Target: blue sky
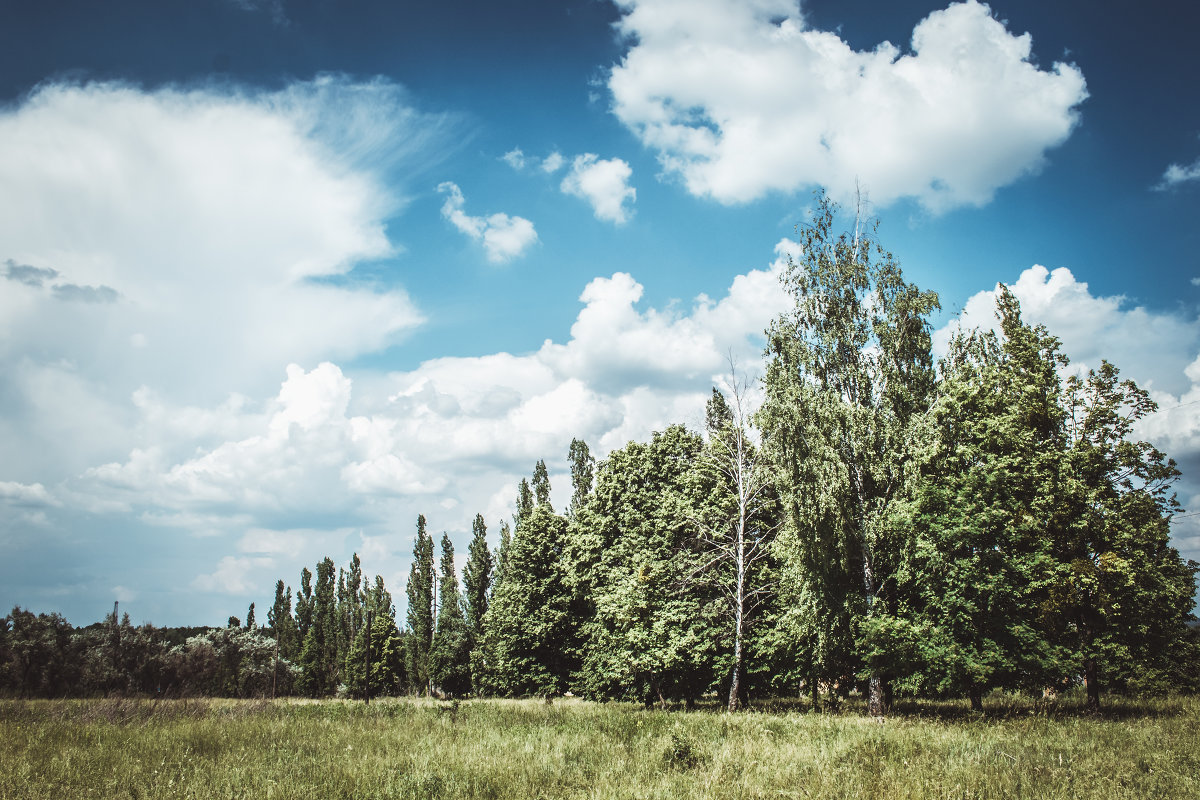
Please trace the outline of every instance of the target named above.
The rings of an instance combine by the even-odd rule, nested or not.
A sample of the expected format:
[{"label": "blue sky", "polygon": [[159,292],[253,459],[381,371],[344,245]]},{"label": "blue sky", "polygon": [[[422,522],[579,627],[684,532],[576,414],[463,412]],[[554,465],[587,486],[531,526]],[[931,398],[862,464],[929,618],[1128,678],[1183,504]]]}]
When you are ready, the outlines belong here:
[{"label": "blue sky", "polygon": [[[0,416],[0,606],[62,611],[77,625],[98,619],[116,598],[137,622],[207,625],[269,601],[276,577],[295,585],[300,567],[329,554],[343,564],[353,551],[401,597],[417,513],[464,548],[477,511],[495,536],[520,476],[545,457],[562,505],[569,440],[583,437],[599,455],[678,420],[696,425],[729,351],[748,372],[758,368],[762,328],[785,305],[774,278],[817,186],[846,199],[858,180],[909,278],[943,296],[937,326],[989,323],[989,292],[999,280],[1014,286],[1030,319],[1048,324],[1079,368],[1107,359],[1154,392],[1163,409],[1140,430],[1182,463],[1181,502],[1200,510],[1200,227],[1200,121],[1193,40],[1200,14],[1191,4],[991,3],[664,0],[456,3],[206,0],[188,3],[0,1]],[[1187,557],[1200,558],[1200,516],[1175,522],[1176,543]]]}]

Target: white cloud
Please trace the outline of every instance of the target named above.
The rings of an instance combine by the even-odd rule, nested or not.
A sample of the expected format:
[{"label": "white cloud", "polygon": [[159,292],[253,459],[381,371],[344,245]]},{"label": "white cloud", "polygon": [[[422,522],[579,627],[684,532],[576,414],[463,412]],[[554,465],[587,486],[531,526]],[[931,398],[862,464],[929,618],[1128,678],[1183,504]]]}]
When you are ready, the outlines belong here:
[{"label": "white cloud", "polygon": [[616,27],[630,42],[629,51],[608,77],[615,115],[657,154],[666,173],[678,175],[691,193],[727,203],[747,202],[772,191],[790,192],[814,184],[827,186],[835,196],[848,197],[859,177],[880,205],[911,196],[933,211],[988,202],[996,190],[1041,167],[1046,150],[1065,142],[1078,120],[1076,108],[1087,96],[1083,75],[1075,66],[1056,63],[1051,70],[1040,70],[1031,60],[1031,35],[1014,36],[992,17],[988,7],[971,0],[928,15],[914,30],[909,54],[886,42],[869,52],[856,52],[835,34],[808,28],[795,0],[617,0],[624,14]]},{"label": "white cloud", "polygon": [[[433,359],[410,371],[354,381],[332,362],[307,370],[292,364],[274,399],[261,402],[233,398],[205,413],[182,407],[178,418],[188,421],[170,428],[159,421],[175,415],[156,398],[143,392],[137,409],[157,434],[154,446],[133,449],[124,460],[90,468],[66,487],[73,504],[140,516],[145,523],[207,535],[242,531],[236,553],[196,583],[197,588],[228,592],[247,584],[256,563],[248,556],[279,557],[315,552],[318,518],[332,522],[330,545],[357,526],[365,540],[391,536],[398,523],[437,507],[442,528],[467,531],[476,511],[502,516],[517,479],[538,459],[564,457],[572,437],[587,439],[599,455],[679,420],[699,427],[709,387],[723,376],[727,351],[748,362],[759,355],[763,328],[789,301],[778,282],[782,257],[768,268],[738,276],[719,301],[702,295],[686,310],[639,309],[642,287],[624,273],[591,281],[580,296],[583,305],[567,343],[547,342],[533,354]],[[398,560],[381,557],[384,567],[397,571]],[[387,552],[407,555],[394,543]]]},{"label": "white cloud", "polygon": [[566,162],[561,153],[554,151],[541,162],[541,169],[547,173],[553,173],[559,170]]},{"label": "white cloud", "polygon": [[[1200,324],[1174,313],[1154,312],[1140,306],[1130,306],[1123,296],[1098,297],[1092,294],[1087,283],[1078,281],[1069,269],[1059,268],[1051,271],[1039,264],[1025,270],[1010,287],[1021,304],[1023,318],[1036,324],[1043,324],[1062,341],[1063,350],[1073,361],[1073,370],[1080,371],[1099,367],[1103,358],[1113,363],[1144,386],[1162,391],[1178,392],[1190,383],[1183,369],[1192,361],[1200,344]],[[959,318],[934,333],[935,349],[942,353],[954,330],[960,325],[968,327],[996,327],[994,291],[978,292],[967,301]]]},{"label": "white cloud", "polygon": [[272,567],[274,562],[268,557],[247,557],[225,556],[220,561],[214,573],[198,575],[192,583],[194,588],[206,591],[235,595],[244,595],[261,590],[261,586],[270,584],[272,576],[267,570]]},{"label": "white cloud", "polygon": [[591,204],[596,218],[620,225],[626,223],[633,211],[626,207],[626,203],[632,204],[636,199],[636,190],[628,184],[633,170],[623,159],[599,159],[595,154],[587,153],[574,157],[570,171],[563,179],[560,188],[564,193],[582,198]]},{"label": "white cloud", "polygon": [[127,454],[130,429],[138,420],[127,400],[140,386],[175,407],[183,399],[207,408],[235,391],[260,397],[283,364],[349,358],[395,344],[423,320],[404,290],[363,285],[349,273],[361,261],[393,257],[401,250],[385,234],[385,221],[402,208],[405,199],[383,186],[383,174],[415,161],[440,157],[432,138],[450,129],[451,120],[412,111],[399,87],[380,81],[361,84],[326,76],[271,93],[231,87],[145,90],[119,83],[44,85],[23,101],[0,110],[0,259],[6,262],[0,294],[0,366],[8,383],[0,425],[0,460],[26,463],[26,480],[60,480],[63,473]]},{"label": "white cloud", "polygon": [[505,263],[521,255],[538,240],[533,223],[527,219],[502,213],[497,213],[484,217],[474,217],[464,213],[465,199],[459,187],[454,182],[443,182],[438,187],[438,191],[446,194],[447,198],[442,208],[442,215],[461,232],[470,238],[482,242],[489,263]]},{"label": "white cloud", "polygon": [[0,501],[8,505],[36,508],[62,505],[59,501],[51,495],[41,483],[35,483],[30,485],[9,481],[0,481]]},{"label": "white cloud", "polygon": [[512,168],[519,171],[525,168],[527,161],[526,156],[520,148],[515,148],[502,156],[502,160],[509,164]]},{"label": "white cloud", "polygon": [[1185,183],[1200,180],[1200,157],[1190,165],[1185,166],[1175,163],[1170,164],[1165,171],[1159,183],[1154,186],[1155,190],[1162,191],[1174,188]]}]

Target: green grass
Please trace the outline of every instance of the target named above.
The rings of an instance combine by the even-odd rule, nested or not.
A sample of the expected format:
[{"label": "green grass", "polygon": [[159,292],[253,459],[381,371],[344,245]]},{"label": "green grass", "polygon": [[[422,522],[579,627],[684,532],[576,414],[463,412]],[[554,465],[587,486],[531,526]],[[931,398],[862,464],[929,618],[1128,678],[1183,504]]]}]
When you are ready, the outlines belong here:
[{"label": "green grass", "polygon": [[415,700],[386,700],[370,704],[335,701],[0,701],[0,798],[23,798],[679,798],[1194,798],[1200,797],[1200,699],[1171,699],[1138,704],[1114,700],[1102,717],[1089,716],[1070,703],[1048,708],[1020,700],[992,698],[986,716],[973,715],[960,703],[921,704],[904,709],[881,724],[849,706],[839,714],[813,714],[792,710],[760,710],[737,714],[646,711],[629,705],[558,701],[466,701],[459,705]]}]

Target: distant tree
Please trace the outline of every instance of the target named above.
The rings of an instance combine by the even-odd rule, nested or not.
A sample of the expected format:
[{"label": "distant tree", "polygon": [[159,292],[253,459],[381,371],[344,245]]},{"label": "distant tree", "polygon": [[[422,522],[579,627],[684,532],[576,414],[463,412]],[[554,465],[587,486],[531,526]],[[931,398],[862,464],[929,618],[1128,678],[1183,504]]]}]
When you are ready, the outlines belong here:
[{"label": "distant tree", "polygon": [[26,697],[60,697],[70,694],[79,681],[82,654],[78,651],[73,629],[62,616],[56,613],[35,615],[16,606],[6,619],[6,644],[8,688],[16,694]]},{"label": "distant tree", "polygon": [[297,592],[296,604],[297,642],[301,644],[305,641],[312,622],[313,603],[312,580],[312,574],[306,567],[301,570],[300,588]]},{"label": "distant tree", "polygon": [[279,645],[279,650],[282,657],[292,661],[296,658],[299,644],[296,622],[292,613],[292,594],[290,586],[285,588],[283,580],[278,580],[276,584],[274,601],[271,608],[268,612],[268,626]]},{"label": "distant tree", "polygon": [[251,602],[248,609],[245,626],[245,630],[256,630],[255,609],[255,603]]},{"label": "distant tree", "polygon": [[232,615],[228,617],[226,628],[241,628],[241,620],[237,617]]},{"label": "distant tree", "polygon": [[454,564],[454,548],[447,534],[443,534],[439,592],[441,602],[438,612],[436,630],[430,652],[431,673],[434,684],[447,694],[454,696],[463,696],[471,691],[470,658],[472,643],[472,633],[464,617],[460,592]]},{"label": "distant tree", "polygon": [[536,463],[533,475],[532,485],[535,501],[537,506],[551,508],[550,501],[551,487],[547,469],[544,460],[540,460]]},{"label": "distant tree", "polygon": [[435,628],[433,594],[435,577],[434,572],[434,547],[432,536],[426,531],[426,522],[423,515],[419,515],[412,562],[406,590],[408,602],[407,625],[410,635],[407,639],[408,650],[406,671],[416,691],[427,693],[431,690],[430,653]]},{"label": "distant tree", "polygon": [[569,458],[571,469],[572,488],[573,492],[569,508],[569,514],[574,515],[585,503],[592,489],[594,481],[595,462],[585,441],[573,438],[569,450]]},{"label": "distant tree", "polygon": [[463,576],[465,608],[465,618],[474,639],[482,635],[482,622],[487,609],[494,564],[492,555],[487,543],[487,530],[483,516],[477,513],[473,525],[473,536],[469,548],[468,560],[465,566]]},{"label": "distant tree", "polygon": [[300,666],[303,672],[300,688],[303,693],[315,697],[331,694],[336,688],[338,676],[336,600],[334,578],[335,564],[327,557],[318,564],[316,576],[317,580],[312,602],[312,621],[302,647],[300,655]]},{"label": "distant tree", "polygon": [[528,479],[523,478],[518,487],[518,493],[516,507],[516,513],[514,517],[514,528],[519,528],[525,518],[527,518],[535,506],[534,497]]},{"label": "distant tree", "polygon": [[512,531],[507,521],[503,519],[500,524],[499,544],[497,552],[495,569],[492,588],[493,593],[503,580],[506,574],[511,548]]}]

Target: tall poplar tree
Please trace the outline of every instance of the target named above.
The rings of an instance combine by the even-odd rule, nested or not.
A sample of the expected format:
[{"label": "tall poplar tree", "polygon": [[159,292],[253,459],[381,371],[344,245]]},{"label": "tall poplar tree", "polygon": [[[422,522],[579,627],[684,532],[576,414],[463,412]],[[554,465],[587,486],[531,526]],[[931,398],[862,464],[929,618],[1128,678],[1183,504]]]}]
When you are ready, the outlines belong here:
[{"label": "tall poplar tree", "polygon": [[483,639],[472,661],[472,673],[476,678],[476,692],[489,695],[524,696],[565,692],[575,665],[576,649],[564,557],[567,541],[567,519],[554,514],[549,504],[549,486],[543,461],[535,469],[535,485],[545,486],[540,495],[544,502],[534,503],[534,494],[525,478],[519,484],[515,530],[509,539],[502,523],[500,557],[494,587],[483,622]]},{"label": "tall poplar tree", "polygon": [[493,557],[487,543],[487,528],[482,514],[477,514],[473,523],[473,536],[469,547],[468,558],[463,574],[465,615],[466,621],[472,633],[473,638],[477,639],[482,633],[483,618],[487,610],[494,566]]},{"label": "tall poplar tree", "polygon": [[454,563],[454,548],[447,534],[443,534],[439,584],[439,595],[440,605],[430,652],[431,674],[433,683],[445,693],[454,696],[466,695],[471,690],[470,657],[472,640],[471,633],[463,614],[462,601]]},{"label": "tall poplar tree", "polygon": [[434,547],[432,536],[426,531],[426,521],[424,515],[418,515],[417,532],[414,543],[413,559],[406,589],[408,602],[407,625],[410,634],[407,638],[407,673],[417,692],[428,692],[431,687],[430,662],[429,655],[434,633]]},{"label": "tall poplar tree", "polygon": [[317,697],[332,693],[336,687],[338,675],[336,601],[334,572],[335,566],[332,560],[326,556],[317,566],[317,579],[312,602],[312,620],[301,650],[300,663],[303,673],[300,685],[302,691],[310,696]]},{"label": "tall poplar tree", "polygon": [[569,508],[569,514],[574,515],[583,506],[592,490],[596,463],[586,442],[573,438],[570,444],[568,458],[570,463],[572,486],[572,496]]},{"label": "tall poplar tree", "polygon": [[550,502],[551,487],[547,468],[544,460],[540,460],[536,463],[533,475],[532,488],[536,505],[540,507],[543,506],[552,509]]}]

